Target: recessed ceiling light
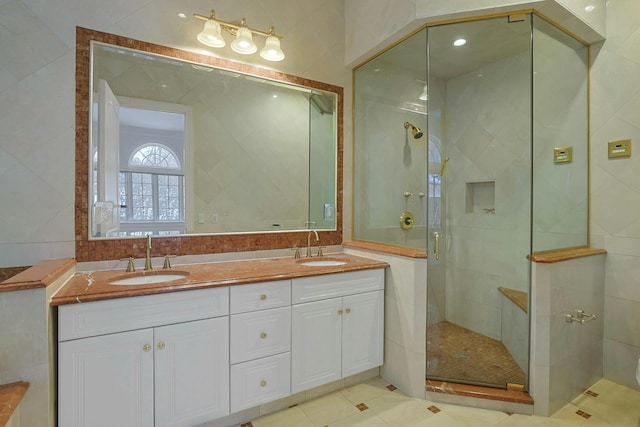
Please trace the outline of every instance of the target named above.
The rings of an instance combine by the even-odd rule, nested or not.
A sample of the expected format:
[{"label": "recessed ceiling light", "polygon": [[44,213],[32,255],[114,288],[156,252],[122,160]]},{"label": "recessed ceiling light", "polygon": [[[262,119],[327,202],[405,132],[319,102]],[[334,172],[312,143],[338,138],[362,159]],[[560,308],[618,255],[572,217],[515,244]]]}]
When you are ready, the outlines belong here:
[{"label": "recessed ceiling light", "polygon": [[186,14],[184,13],[178,13],[178,16],[181,18],[186,18]]},{"label": "recessed ceiling light", "polygon": [[591,5],[589,5],[584,8],[584,10],[587,12],[593,12],[591,11],[595,10],[595,6]]},{"label": "recessed ceiling light", "polygon": [[455,40],[453,43],[454,46],[459,47],[465,45],[467,41],[463,38],[462,38]]}]

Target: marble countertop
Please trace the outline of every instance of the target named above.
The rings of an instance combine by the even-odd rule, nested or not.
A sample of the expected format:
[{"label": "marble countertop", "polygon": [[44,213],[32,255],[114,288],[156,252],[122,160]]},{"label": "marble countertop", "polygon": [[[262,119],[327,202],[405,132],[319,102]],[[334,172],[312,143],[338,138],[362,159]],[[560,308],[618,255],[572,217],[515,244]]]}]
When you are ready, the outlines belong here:
[{"label": "marble countertop", "polygon": [[52,283],[70,269],[74,267],[76,263],[74,259],[53,259],[43,261],[31,267],[0,283],[0,292],[2,292],[40,288],[45,288]]},{"label": "marble countertop", "polygon": [[[78,272],[54,295],[50,303],[53,306],[103,300],[223,286],[228,286],[329,274],[388,267],[386,262],[340,253],[318,257],[297,259],[290,257],[179,265],[166,269],[157,268],[151,271],[138,271],[130,273],[120,270],[85,272]],[[137,285],[111,285],[110,282],[123,278],[147,275],[179,273],[188,273],[187,277],[167,282]],[[345,261],[344,265],[314,266],[305,266],[300,263],[311,260],[336,260]]]},{"label": "marble countertop", "polygon": [[4,426],[9,420],[21,401],[29,387],[29,382],[20,381],[13,383],[0,385],[0,425]]}]

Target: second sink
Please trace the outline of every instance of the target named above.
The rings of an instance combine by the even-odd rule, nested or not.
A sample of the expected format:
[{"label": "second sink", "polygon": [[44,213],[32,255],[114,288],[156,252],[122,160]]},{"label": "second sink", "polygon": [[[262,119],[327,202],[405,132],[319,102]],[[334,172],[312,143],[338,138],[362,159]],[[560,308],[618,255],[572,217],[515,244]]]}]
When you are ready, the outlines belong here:
[{"label": "second sink", "polygon": [[190,274],[187,272],[174,271],[176,272],[166,273],[161,272],[155,273],[141,273],[131,276],[127,276],[123,278],[116,278],[108,283],[111,285],[139,285],[161,283],[183,279]]},{"label": "second sink", "polygon": [[338,266],[346,264],[347,262],[342,260],[328,259],[317,259],[313,260],[301,260],[297,263],[303,266],[314,267]]}]

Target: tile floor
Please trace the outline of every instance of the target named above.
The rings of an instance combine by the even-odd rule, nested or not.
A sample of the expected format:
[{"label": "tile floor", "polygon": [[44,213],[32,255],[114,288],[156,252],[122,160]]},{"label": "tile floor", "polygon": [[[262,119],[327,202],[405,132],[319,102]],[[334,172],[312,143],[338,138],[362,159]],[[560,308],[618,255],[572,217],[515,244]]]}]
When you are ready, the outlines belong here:
[{"label": "tile floor", "polygon": [[238,427],[399,427],[420,426],[483,427],[488,426],[513,427],[528,426],[573,427],[577,426],[592,427],[598,426],[627,427],[640,427],[640,392],[625,387],[604,379],[593,385],[590,389],[550,417],[528,416],[434,402],[407,397],[379,377],[357,385],[305,402],[282,411],[260,417]]}]

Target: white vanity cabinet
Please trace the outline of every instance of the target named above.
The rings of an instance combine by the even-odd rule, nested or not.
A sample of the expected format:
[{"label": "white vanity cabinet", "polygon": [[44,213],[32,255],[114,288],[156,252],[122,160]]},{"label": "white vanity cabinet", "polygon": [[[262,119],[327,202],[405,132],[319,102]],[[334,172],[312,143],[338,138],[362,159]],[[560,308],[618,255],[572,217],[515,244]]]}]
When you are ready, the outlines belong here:
[{"label": "white vanity cabinet", "polygon": [[190,426],[229,414],[229,325],[228,314],[229,300],[228,287],[199,290],[60,306],[58,313],[59,327],[58,370],[58,425],[68,427],[93,426]]},{"label": "white vanity cabinet", "polygon": [[231,412],[235,412],[290,395],[291,306],[291,280],[278,281],[231,287],[230,292],[230,305],[231,309],[230,324],[230,371],[231,383],[230,400]]},{"label": "white vanity cabinet", "polygon": [[291,392],[296,393],[382,365],[383,360],[384,296],[384,269],[376,269],[292,279],[292,297]]},{"label": "white vanity cabinet", "polygon": [[191,426],[207,422],[382,365],[383,360],[384,268],[378,268],[226,287],[217,287],[58,306],[58,425],[66,427],[114,427]]}]

